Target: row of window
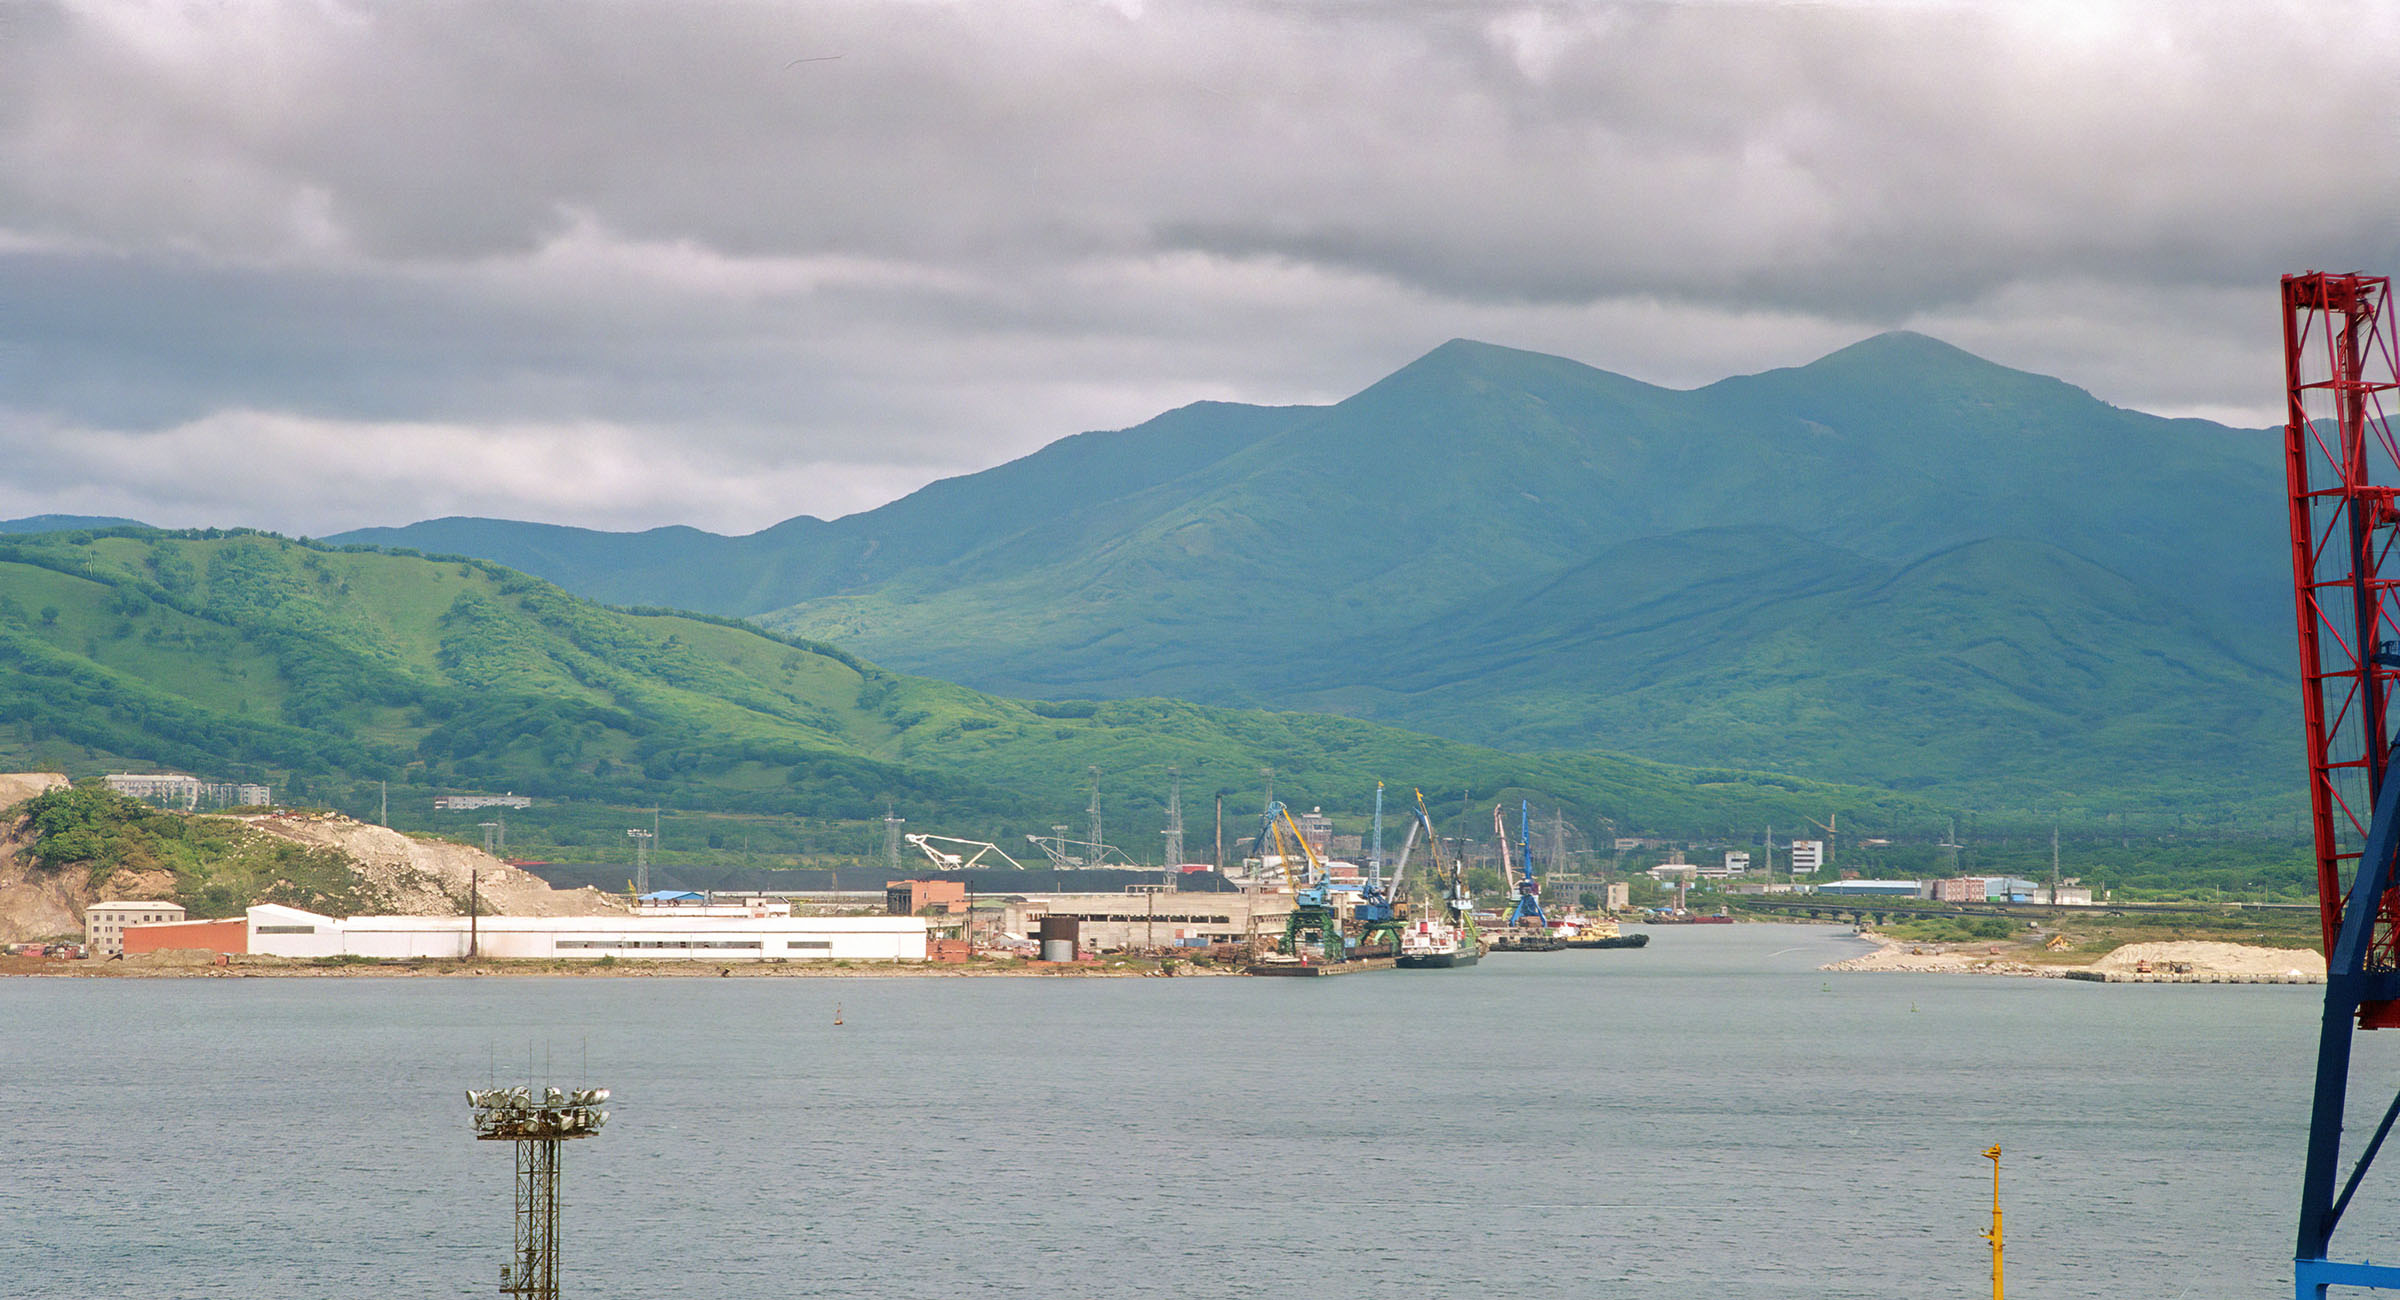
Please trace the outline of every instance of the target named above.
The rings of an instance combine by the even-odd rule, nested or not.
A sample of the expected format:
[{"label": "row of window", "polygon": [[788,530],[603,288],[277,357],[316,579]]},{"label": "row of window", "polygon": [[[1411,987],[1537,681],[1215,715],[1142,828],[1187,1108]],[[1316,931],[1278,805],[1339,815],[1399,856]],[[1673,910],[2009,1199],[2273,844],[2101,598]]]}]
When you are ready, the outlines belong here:
[{"label": "row of window", "polygon": [[680,950],[703,949],[762,949],[762,942],[755,940],[620,940],[616,939],[594,940],[561,939],[555,942],[556,949],[667,949]]},{"label": "row of window", "polygon": [[[762,950],[764,945],[758,940],[630,940],[608,939],[560,939],[553,945],[560,950]],[[806,940],[789,940],[783,945],[787,951],[810,951],[831,952],[832,941]]]},{"label": "row of window", "polygon": [[1082,922],[1146,923],[1150,922],[1231,925],[1234,919],[1221,915],[1210,916],[1161,913],[1099,914],[1049,913],[1054,916],[1070,916]]}]

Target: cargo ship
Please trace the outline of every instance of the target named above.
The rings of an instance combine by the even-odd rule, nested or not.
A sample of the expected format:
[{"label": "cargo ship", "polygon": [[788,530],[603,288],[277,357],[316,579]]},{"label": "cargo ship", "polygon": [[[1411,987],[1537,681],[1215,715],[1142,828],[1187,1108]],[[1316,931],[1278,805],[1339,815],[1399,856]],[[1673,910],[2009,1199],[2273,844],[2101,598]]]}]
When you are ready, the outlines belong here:
[{"label": "cargo ship", "polygon": [[1478,962],[1481,954],[1480,946],[1472,932],[1462,932],[1459,928],[1440,918],[1425,918],[1413,922],[1402,934],[1397,966],[1402,969],[1442,969],[1472,966]]}]

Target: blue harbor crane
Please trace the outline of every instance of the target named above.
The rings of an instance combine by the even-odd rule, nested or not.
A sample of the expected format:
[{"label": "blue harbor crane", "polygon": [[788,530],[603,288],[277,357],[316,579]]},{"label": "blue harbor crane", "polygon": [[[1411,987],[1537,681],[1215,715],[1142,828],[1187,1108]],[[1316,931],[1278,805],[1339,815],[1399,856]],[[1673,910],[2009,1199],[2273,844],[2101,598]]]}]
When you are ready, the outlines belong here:
[{"label": "blue harbor crane", "polygon": [[1376,791],[1372,848],[1368,858],[1368,874],[1358,901],[1353,910],[1353,917],[1371,928],[1396,921],[1396,902],[1397,873],[1388,885],[1383,875],[1381,847],[1383,783],[1378,781]]},{"label": "blue harbor crane", "polygon": [[1521,802],[1519,862],[1512,868],[1509,859],[1508,831],[1501,806],[1495,805],[1494,823],[1500,846],[1504,876],[1511,878],[1516,897],[1506,922],[1512,928],[1527,924],[1547,924],[1540,897],[1540,884],[1533,870],[1529,840],[1530,810],[1529,799]]},{"label": "blue harbor crane", "polygon": [[[1315,947],[1329,963],[1347,959],[1348,946],[1334,901],[1328,872],[1300,831],[1287,807],[1278,800],[1268,803],[1257,840],[1261,874],[1267,869],[1270,853],[1293,895],[1294,909],[1288,918],[1281,950],[1288,956],[1301,957],[1303,947]],[[1303,864],[1297,873],[1293,867],[1295,857]]]}]

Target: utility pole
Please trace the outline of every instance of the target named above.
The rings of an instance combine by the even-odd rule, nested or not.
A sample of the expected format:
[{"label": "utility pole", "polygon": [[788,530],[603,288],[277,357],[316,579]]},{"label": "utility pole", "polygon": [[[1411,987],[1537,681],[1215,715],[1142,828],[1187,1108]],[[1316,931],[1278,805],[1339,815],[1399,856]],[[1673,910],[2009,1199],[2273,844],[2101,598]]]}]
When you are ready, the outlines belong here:
[{"label": "utility pole", "polygon": [[479,956],[479,883],[477,869],[470,867],[470,894],[468,912],[470,923],[470,939],[467,957],[472,960]]},{"label": "utility pole", "polygon": [[380,783],[381,787],[378,824],[388,828],[389,824],[388,809],[388,780]]},{"label": "utility pole", "polygon": [[2054,819],[2052,842],[2052,854],[2053,858],[2050,885],[2050,902],[2053,907],[2058,906],[2059,892],[2061,882],[2060,871],[2059,830],[2058,821]]},{"label": "utility pole", "polygon": [[1222,875],[1225,867],[1224,836],[1224,825],[1223,818],[1225,791],[1219,790],[1215,797],[1215,868],[1218,874]]},{"label": "utility pole", "polygon": [[1092,857],[1089,865],[1096,867],[1102,865],[1105,855],[1099,785],[1100,769],[1094,764],[1088,768],[1091,781],[1091,790],[1088,811]]},{"label": "utility pole", "polygon": [[891,800],[887,799],[887,810],[885,820],[885,833],[884,854],[887,872],[896,877],[900,871],[900,853],[901,833],[900,829],[905,820],[896,816],[896,810]]}]

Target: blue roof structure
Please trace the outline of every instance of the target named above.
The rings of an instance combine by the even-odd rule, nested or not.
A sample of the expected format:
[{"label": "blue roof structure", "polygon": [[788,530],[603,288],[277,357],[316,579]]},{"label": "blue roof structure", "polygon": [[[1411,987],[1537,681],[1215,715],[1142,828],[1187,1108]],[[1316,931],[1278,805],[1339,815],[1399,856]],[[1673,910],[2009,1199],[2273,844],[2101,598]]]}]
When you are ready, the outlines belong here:
[{"label": "blue roof structure", "polygon": [[706,902],[706,895],[700,892],[684,891],[657,890],[639,896],[639,901],[648,902]]}]

